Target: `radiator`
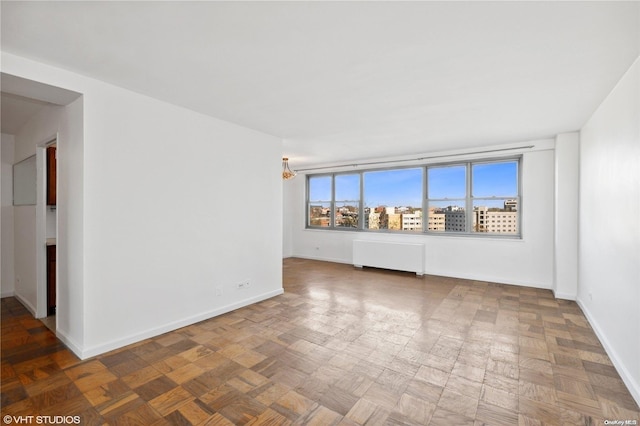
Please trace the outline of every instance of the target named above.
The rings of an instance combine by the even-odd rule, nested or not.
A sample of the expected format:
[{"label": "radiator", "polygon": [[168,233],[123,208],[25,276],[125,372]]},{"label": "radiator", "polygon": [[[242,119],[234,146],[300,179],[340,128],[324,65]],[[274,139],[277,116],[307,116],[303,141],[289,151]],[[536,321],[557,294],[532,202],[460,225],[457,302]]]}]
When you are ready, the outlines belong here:
[{"label": "radiator", "polygon": [[424,274],[424,244],[390,242],[359,240],[353,241],[353,266],[360,267],[366,266],[395,270],[415,272],[418,276]]}]

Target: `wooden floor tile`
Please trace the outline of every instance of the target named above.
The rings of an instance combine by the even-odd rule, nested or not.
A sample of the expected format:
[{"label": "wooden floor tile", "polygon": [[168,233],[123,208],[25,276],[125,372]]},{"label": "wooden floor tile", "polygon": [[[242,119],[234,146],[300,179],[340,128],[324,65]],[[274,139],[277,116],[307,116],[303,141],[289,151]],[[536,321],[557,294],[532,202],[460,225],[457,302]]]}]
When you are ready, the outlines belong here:
[{"label": "wooden floor tile", "polygon": [[640,410],[577,304],[555,299],[549,290],[433,276],[417,277],[413,274],[293,258],[283,261],[283,295],[83,361],[78,359],[14,298],[1,299],[1,415],[81,415],[83,425],[341,425],[599,425],[607,419],[640,420]]},{"label": "wooden floor tile", "polygon": [[419,424],[428,424],[431,417],[436,408],[435,404],[425,401],[406,393],[401,396],[395,409],[398,412],[407,418]]},{"label": "wooden floor tile", "polygon": [[464,416],[472,419],[475,418],[477,407],[479,399],[466,396],[454,391],[445,388],[437,405],[440,408],[461,414]]}]

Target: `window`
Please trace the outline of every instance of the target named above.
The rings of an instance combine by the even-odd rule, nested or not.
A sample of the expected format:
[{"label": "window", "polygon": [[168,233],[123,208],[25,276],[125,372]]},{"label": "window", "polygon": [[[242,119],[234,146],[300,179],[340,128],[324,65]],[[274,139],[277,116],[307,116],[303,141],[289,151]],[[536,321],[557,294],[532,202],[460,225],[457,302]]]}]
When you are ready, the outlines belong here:
[{"label": "window", "polygon": [[364,172],[364,197],[365,203],[364,214],[365,218],[364,229],[377,230],[385,229],[389,230],[415,232],[422,232],[422,202],[423,168],[413,168],[411,169],[399,169]]},{"label": "window", "polygon": [[[519,234],[519,170],[519,159],[481,162],[470,162],[452,165],[436,165],[427,167],[427,205],[429,216],[444,215],[444,227],[440,229],[429,229],[429,231],[463,233],[504,233]],[[516,223],[511,227],[504,229],[507,223]],[[491,227],[486,225],[492,223]]]},{"label": "window", "polygon": [[322,229],[360,230],[376,232],[432,233],[465,235],[502,234],[520,235],[520,207],[519,179],[520,157],[506,159],[429,165],[421,167],[372,170],[358,172],[307,175],[307,227]]},{"label": "window", "polygon": [[360,204],[360,174],[346,174],[342,175],[336,175],[334,179],[335,183],[335,213],[334,222],[336,227],[351,228],[357,229],[359,226]]},{"label": "window", "polygon": [[461,165],[452,165],[454,166],[432,167],[427,167],[427,191],[429,198],[427,204],[427,210],[430,224],[437,219],[442,219],[442,226],[429,230],[439,232],[466,232],[466,226],[465,214],[466,204],[467,171],[465,166]]},{"label": "window", "polygon": [[309,177],[308,184],[308,193],[309,197],[308,206],[308,217],[309,219],[308,226],[313,227],[328,227],[332,226],[331,222],[332,192],[332,176],[315,176]]}]

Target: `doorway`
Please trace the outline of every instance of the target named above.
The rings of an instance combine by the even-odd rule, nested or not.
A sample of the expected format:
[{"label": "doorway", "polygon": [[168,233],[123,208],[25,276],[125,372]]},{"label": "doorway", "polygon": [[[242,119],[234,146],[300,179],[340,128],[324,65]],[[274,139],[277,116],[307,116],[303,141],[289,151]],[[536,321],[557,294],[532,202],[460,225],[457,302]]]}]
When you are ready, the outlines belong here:
[{"label": "doorway", "polygon": [[46,316],[41,319],[46,326],[55,333],[56,328],[57,286],[57,264],[56,260],[57,256],[57,137],[46,144],[42,149],[44,155],[43,168],[43,178],[40,182],[43,184],[44,190],[40,193],[45,207],[44,220],[44,231],[46,252],[44,258],[44,277],[46,289],[44,293],[46,298]]}]

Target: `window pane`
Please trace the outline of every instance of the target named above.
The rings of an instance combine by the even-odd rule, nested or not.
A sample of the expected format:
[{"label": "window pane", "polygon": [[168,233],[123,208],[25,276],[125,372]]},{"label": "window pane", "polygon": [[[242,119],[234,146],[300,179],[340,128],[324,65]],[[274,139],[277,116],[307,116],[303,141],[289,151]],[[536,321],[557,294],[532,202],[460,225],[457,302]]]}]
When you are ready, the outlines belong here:
[{"label": "window pane", "polygon": [[466,166],[457,166],[433,167],[428,168],[428,199],[453,199],[466,197]]},{"label": "window pane", "polygon": [[309,177],[309,201],[331,201],[331,184],[332,176],[320,176],[318,177]]},{"label": "window pane", "polygon": [[432,231],[445,232],[466,232],[466,227],[465,200],[451,200],[449,201],[443,201],[429,202],[428,207],[428,215],[427,230]]},{"label": "window pane", "polygon": [[330,219],[331,215],[330,202],[324,203],[314,203],[309,205],[309,226],[316,227],[330,227]]},{"label": "window pane", "polygon": [[347,175],[335,175],[335,197],[336,201],[343,200],[360,200],[360,179],[359,174],[351,174]]},{"label": "window pane", "polygon": [[355,202],[341,202],[343,203],[336,202],[335,227],[358,228],[359,203]]},{"label": "window pane", "polygon": [[517,178],[518,173],[516,160],[515,161],[502,162],[482,164],[474,164],[472,167],[472,189],[473,197],[485,198],[492,197],[514,197],[518,194],[517,187],[518,183]]},{"label": "window pane", "polygon": [[422,228],[422,200],[423,168],[415,169],[399,169],[368,172],[364,173],[364,186],[365,218],[364,229],[382,229],[412,231]]},{"label": "window pane", "polygon": [[364,197],[366,205],[372,207],[382,206],[391,207],[410,207],[419,208],[422,204],[422,169],[398,169],[370,172],[364,173]]},{"label": "window pane", "polygon": [[478,199],[474,199],[473,214],[473,232],[491,233],[500,234],[515,234],[519,233],[519,228],[517,206],[517,199],[498,200],[492,199],[486,200]]}]

